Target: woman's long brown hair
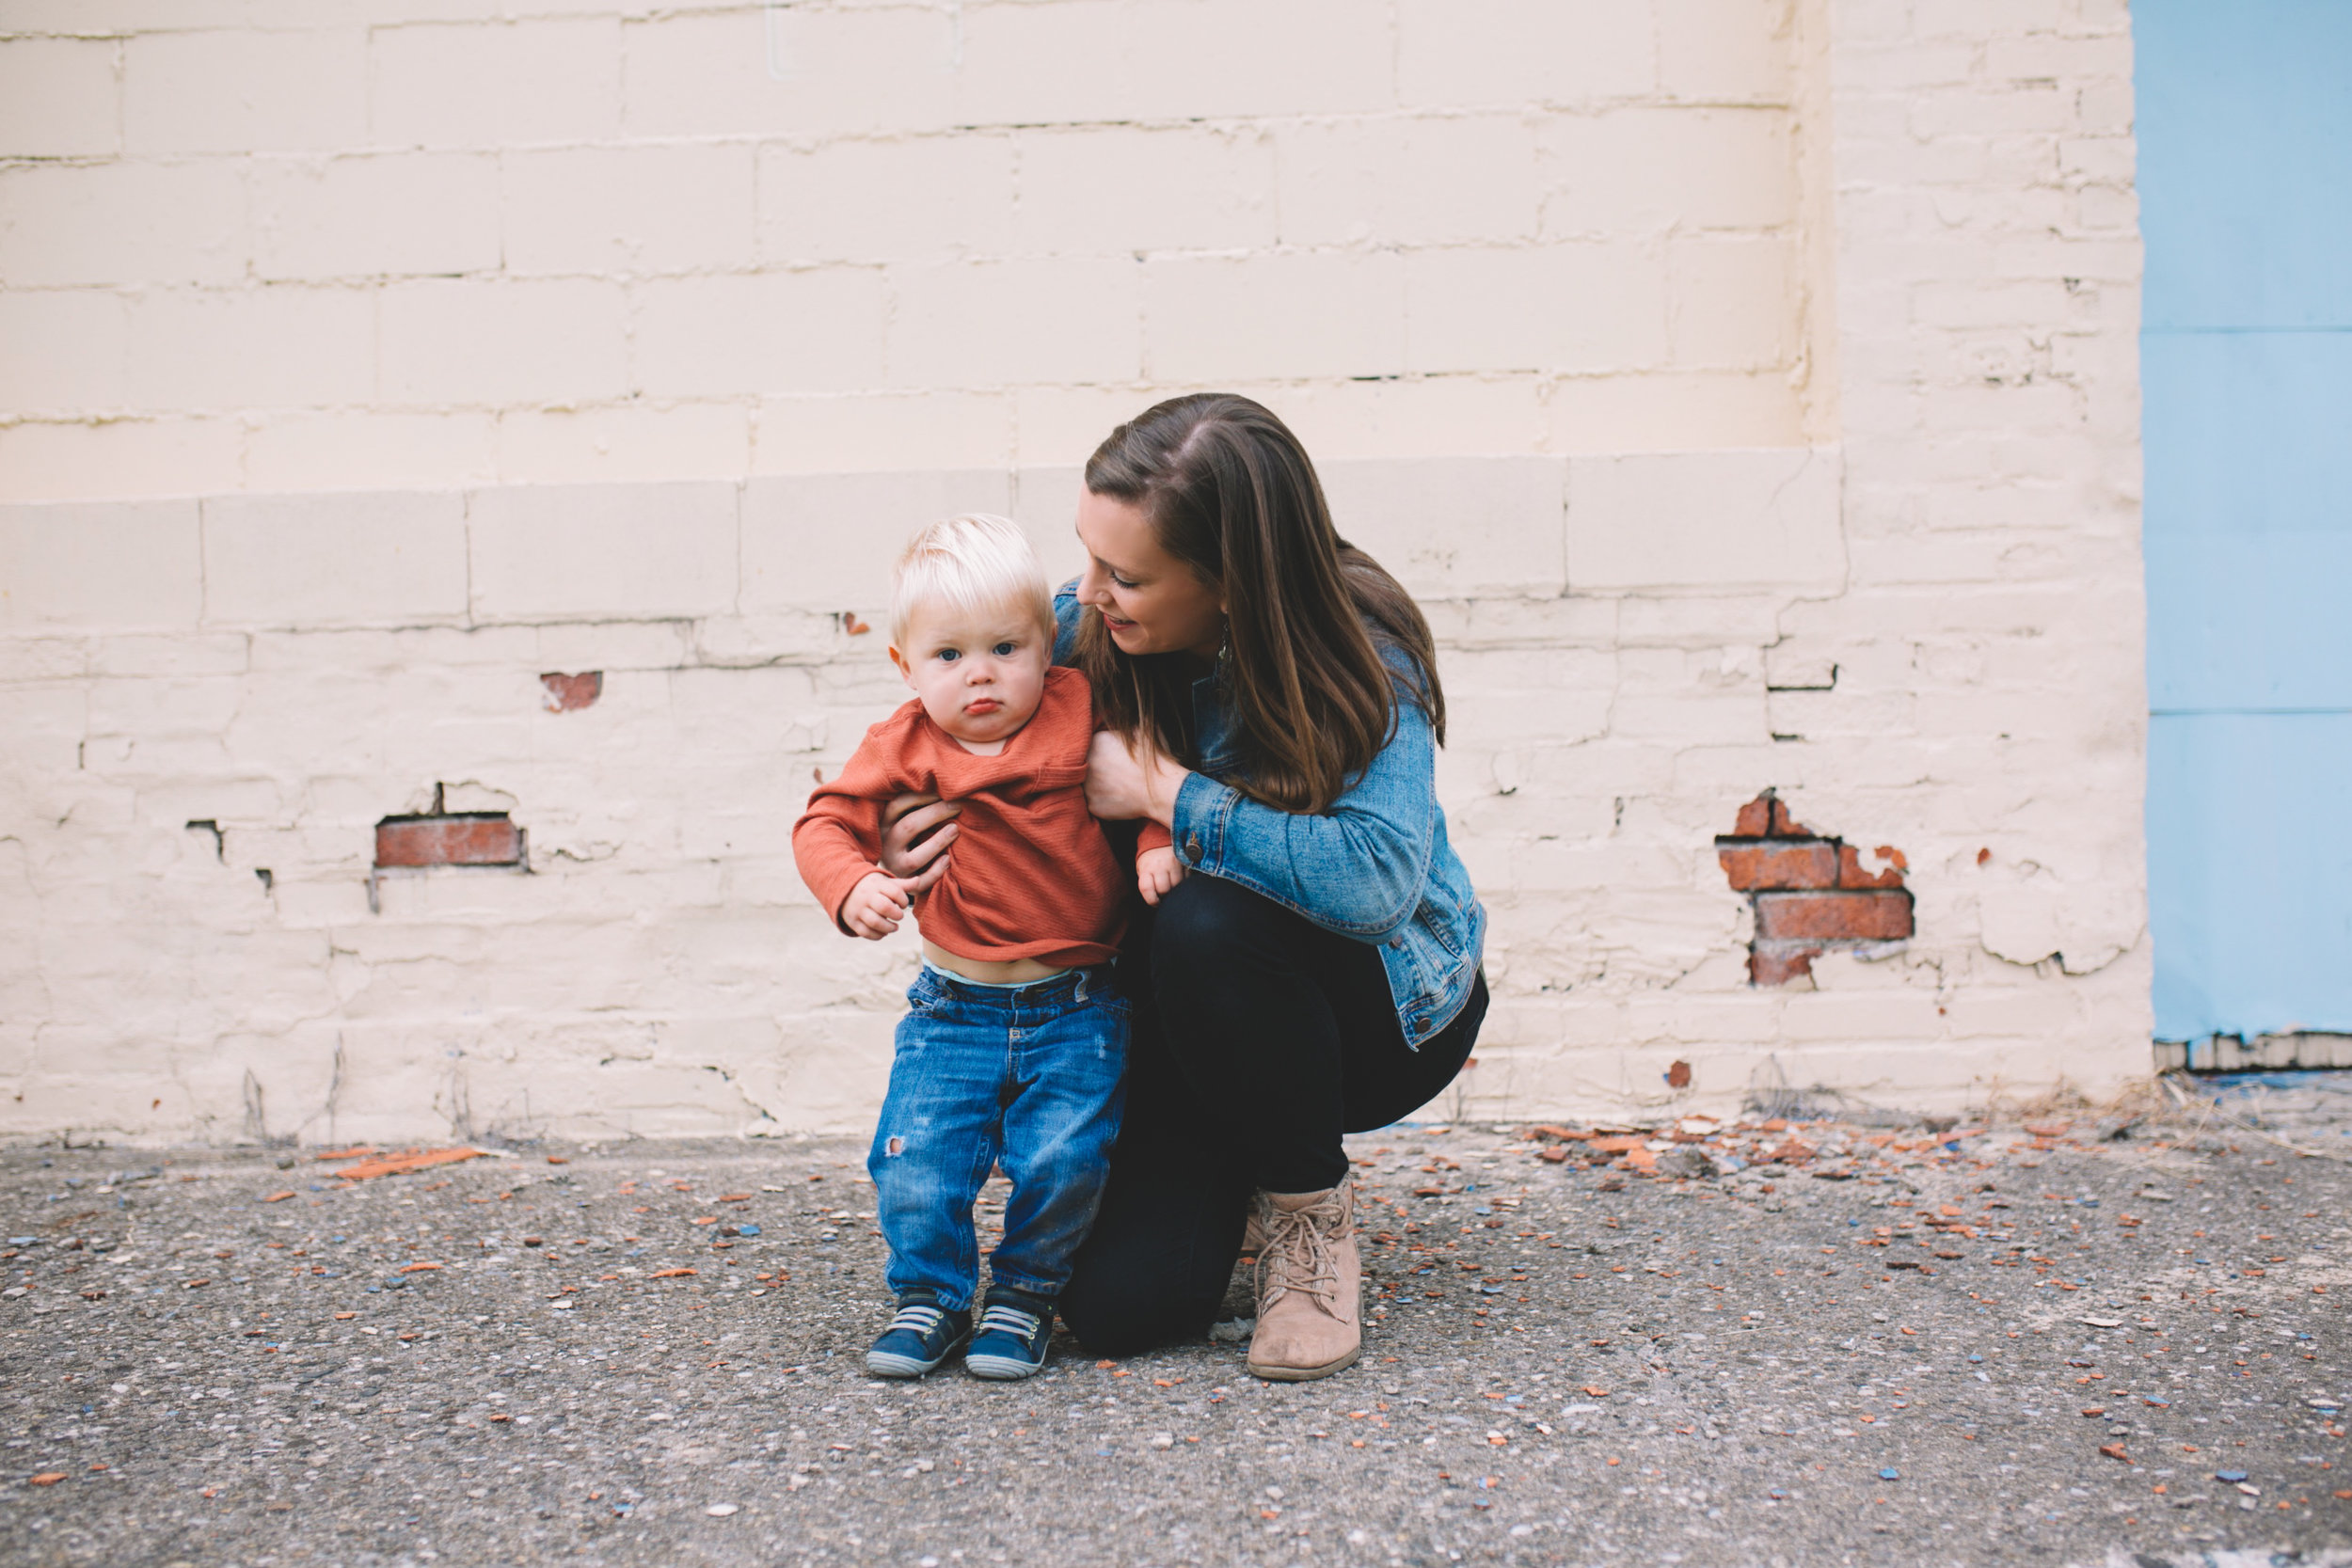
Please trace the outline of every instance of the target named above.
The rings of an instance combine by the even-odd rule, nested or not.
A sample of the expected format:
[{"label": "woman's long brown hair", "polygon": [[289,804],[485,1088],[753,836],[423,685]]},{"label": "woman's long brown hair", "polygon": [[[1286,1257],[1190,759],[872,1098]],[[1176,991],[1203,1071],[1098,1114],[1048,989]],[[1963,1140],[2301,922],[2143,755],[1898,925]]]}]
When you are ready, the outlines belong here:
[{"label": "woman's long brown hair", "polygon": [[[1415,602],[1388,572],[1337,533],[1312,464],[1295,436],[1270,410],[1238,394],[1195,394],[1162,403],[1111,433],[1085,467],[1087,488],[1141,509],[1164,549],[1223,596],[1228,621],[1227,696],[1238,719],[1240,773],[1226,782],[1264,802],[1294,813],[1325,813],[1390,741],[1399,690],[1425,713],[1441,744],[1446,722],[1431,633]],[[1194,670],[1182,655],[1129,656],[1115,646],[1097,615],[1088,615],[1080,629],[1076,656],[1107,726],[1127,738],[1142,734],[1171,758],[1197,764],[1184,721]],[[1382,657],[1384,647],[1403,657],[1403,679]]]}]

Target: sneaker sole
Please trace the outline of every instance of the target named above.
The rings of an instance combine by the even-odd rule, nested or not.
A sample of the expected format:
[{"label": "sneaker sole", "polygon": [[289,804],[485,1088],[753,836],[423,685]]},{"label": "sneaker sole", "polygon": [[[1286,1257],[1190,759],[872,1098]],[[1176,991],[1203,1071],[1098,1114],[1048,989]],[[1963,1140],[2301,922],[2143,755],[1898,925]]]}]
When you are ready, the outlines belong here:
[{"label": "sneaker sole", "polygon": [[1013,1381],[1025,1379],[1034,1375],[1042,1369],[1043,1361],[1033,1363],[1023,1359],[991,1355],[967,1355],[964,1363],[966,1370],[975,1376],[991,1381]]},{"label": "sneaker sole", "polygon": [[939,1358],[927,1362],[897,1354],[868,1352],[865,1364],[868,1374],[884,1377],[909,1379],[924,1376],[943,1366],[966,1340],[960,1338],[944,1352]]},{"label": "sneaker sole", "polygon": [[1253,1360],[1247,1362],[1247,1369],[1252,1376],[1270,1381],[1311,1381],[1329,1376],[1354,1364],[1359,1359],[1361,1349],[1360,1345],[1337,1359],[1317,1367],[1303,1367],[1263,1365]]}]

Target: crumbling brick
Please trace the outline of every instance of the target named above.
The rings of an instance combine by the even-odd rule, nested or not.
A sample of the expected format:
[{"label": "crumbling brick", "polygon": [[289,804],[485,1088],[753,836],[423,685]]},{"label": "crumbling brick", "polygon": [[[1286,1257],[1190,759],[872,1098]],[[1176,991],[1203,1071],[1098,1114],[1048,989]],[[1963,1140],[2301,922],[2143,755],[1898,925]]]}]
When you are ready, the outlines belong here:
[{"label": "crumbling brick", "polygon": [[408,868],[448,865],[519,865],[523,858],[523,835],[506,813],[384,817],[377,825],[374,864],[379,868]]},{"label": "crumbling brick", "polygon": [[600,670],[577,673],[547,673],[541,675],[544,706],[550,712],[576,711],[592,705],[600,698],[603,679]]},{"label": "crumbling brick", "polygon": [[1719,859],[1735,891],[1830,888],[1841,885],[1839,855],[1825,842],[1783,843],[1762,840],[1751,845],[1719,848]]},{"label": "crumbling brick", "polygon": [[1739,810],[1733,832],[1717,838],[1718,857],[1733,890],[1749,895],[1756,916],[1748,969],[1752,985],[1775,986],[1810,974],[1812,959],[1833,947],[1910,939],[1915,933],[1913,895],[1903,886],[1908,863],[1899,849],[1878,846],[1874,857],[1888,863],[1878,873],[1865,869],[1858,850],[1836,838],[1813,833],[1794,817],[1770,788]]},{"label": "crumbling brick", "polygon": [[1913,934],[1912,899],[1908,891],[1823,891],[1762,893],[1756,896],[1758,936],[1776,940],[1881,941],[1906,939]]}]

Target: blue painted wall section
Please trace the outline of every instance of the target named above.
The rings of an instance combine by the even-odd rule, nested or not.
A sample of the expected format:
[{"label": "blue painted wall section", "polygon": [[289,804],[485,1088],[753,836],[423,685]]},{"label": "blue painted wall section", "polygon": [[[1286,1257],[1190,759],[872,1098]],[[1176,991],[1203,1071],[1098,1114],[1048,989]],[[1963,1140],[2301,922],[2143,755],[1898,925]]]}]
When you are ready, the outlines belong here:
[{"label": "blue painted wall section", "polygon": [[2147,251],[2142,351],[2151,703],[2149,866],[2158,1037],[2352,1029],[2352,0],[2141,0],[2134,7],[2141,218]]}]

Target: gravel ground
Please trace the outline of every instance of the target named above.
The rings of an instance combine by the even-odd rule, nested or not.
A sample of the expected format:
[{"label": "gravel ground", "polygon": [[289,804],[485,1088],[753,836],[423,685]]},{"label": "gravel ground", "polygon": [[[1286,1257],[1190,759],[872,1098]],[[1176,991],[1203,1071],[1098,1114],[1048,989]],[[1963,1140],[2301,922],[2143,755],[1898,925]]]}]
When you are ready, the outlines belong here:
[{"label": "gravel ground", "polygon": [[[866,1379],[860,1353],[888,1316],[859,1146],[848,1141],[538,1147],[376,1180],[344,1180],[310,1152],[17,1148],[1,1151],[0,1560],[14,1563],[2352,1563],[2345,1200],[2352,1172],[2213,1117],[2254,1105],[2265,1080],[2239,1078],[2167,1121],[2003,1132],[1699,1128],[1626,1156],[1546,1133],[1404,1126],[1354,1142],[1369,1218],[1372,1324],[1362,1365],[1315,1385],[1260,1385],[1230,1338],[1101,1363],[1062,1338],[1044,1376],[1005,1386],[946,1372],[911,1387]],[[2341,1150],[2352,1097],[2305,1084],[2291,1093],[2297,1143]]]}]

